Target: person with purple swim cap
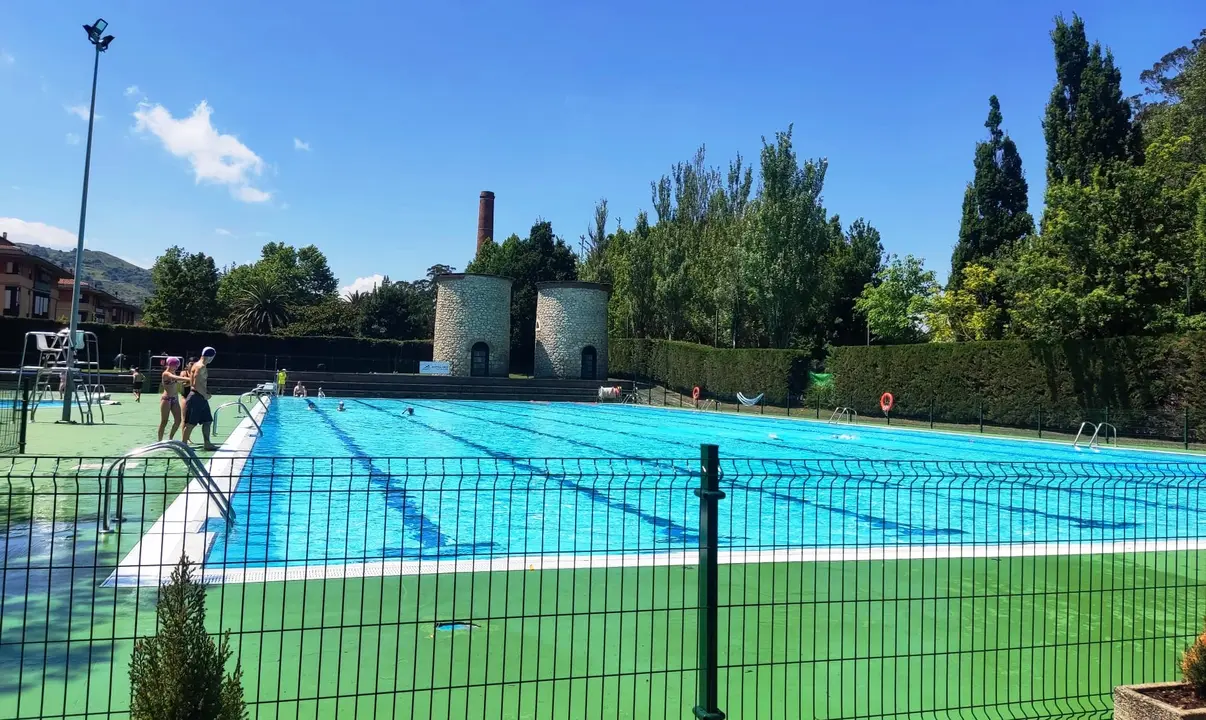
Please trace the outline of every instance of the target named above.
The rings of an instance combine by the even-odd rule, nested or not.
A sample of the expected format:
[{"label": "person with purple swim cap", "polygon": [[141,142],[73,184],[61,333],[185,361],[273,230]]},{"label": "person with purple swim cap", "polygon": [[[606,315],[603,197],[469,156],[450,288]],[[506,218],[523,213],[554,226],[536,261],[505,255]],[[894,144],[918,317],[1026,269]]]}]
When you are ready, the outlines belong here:
[{"label": "person with purple swim cap", "polygon": [[181,424],[180,389],[181,383],[187,379],[178,373],[180,365],[180,359],[176,357],[168,357],[161,378],[162,392],[160,398],[161,421],[158,430],[158,440],[162,442],[169,416],[174,420],[168,438],[173,439]]},{"label": "person with purple swim cap", "polygon": [[194,363],[190,369],[192,389],[186,408],[182,440],[187,445],[192,431],[198,424],[202,427],[203,441],[203,450],[214,451],[219,449],[211,443],[210,432],[213,418],[209,405],[210,394],[207,385],[208,366],[216,356],[216,350],[212,347],[205,347],[202,351],[200,360]]}]

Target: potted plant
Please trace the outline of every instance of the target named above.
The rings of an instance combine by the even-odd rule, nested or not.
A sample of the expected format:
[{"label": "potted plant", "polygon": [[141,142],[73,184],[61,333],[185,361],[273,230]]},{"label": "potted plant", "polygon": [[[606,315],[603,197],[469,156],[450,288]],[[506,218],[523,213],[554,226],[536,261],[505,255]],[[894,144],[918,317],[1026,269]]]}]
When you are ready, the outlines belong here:
[{"label": "potted plant", "polygon": [[1184,653],[1181,664],[1183,681],[1179,682],[1168,682],[1116,687],[1113,692],[1116,720],[1143,720],[1206,719],[1206,632],[1202,632]]}]

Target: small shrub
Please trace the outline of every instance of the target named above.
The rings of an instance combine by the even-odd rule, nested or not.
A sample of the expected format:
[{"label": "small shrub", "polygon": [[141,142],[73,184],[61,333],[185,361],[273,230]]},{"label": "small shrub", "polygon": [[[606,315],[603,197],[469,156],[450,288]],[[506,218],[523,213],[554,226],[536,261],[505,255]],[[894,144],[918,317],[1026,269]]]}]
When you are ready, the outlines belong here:
[{"label": "small shrub", "polygon": [[205,586],[193,578],[192,565],[183,556],[167,583],[161,587],[157,609],[158,635],[136,642],[130,667],[132,695],[130,717],[135,720],[241,720],[247,716],[241,683],[241,668],[237,664],[233,674],[226,674],[225,667],[232,654],[229,645],[229,630],[217,644],[205,629]]},{"label": "small shrub", "polygon": [[1202,632],[1185,652],[1183,656],[1181,665],[1184,682],[1190,685],[1198,697],[1206,699],[1206,632]]}]

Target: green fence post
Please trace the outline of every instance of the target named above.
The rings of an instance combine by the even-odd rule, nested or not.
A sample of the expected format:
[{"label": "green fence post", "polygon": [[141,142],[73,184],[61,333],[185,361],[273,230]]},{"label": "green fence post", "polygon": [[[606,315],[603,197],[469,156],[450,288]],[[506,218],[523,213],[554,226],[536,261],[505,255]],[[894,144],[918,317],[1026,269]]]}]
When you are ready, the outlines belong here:
[{"label": "green fence post", "polygon": [[22,377],[18,387],[18,394],[20,397],[20,416],[19,425],[18,448],[19,454],[25,454],[26,448],[28,411],[30,391],[30,385]]},{"label": "green fence post", "polygon": [[1183,439],[1184,449],[1189,450],[1189,407],[1187,404],[1184,409]]},{"label": "green fence post", "polygon": [[759,404],[760,408],[760,414],[764,415],[765,413],[766,395],[766,391],[764,390],[762,397]]},{"label": "green fence post", "polygon": [[818,402],[816,409],[816,419],[820,420],[820,403]]},{"label": "green fence post", "polygon": [[929,425],[930,429],[934,429],[934,401],[932,398],[929,405]]},{"label": "green fence post", "polygon": [[1037,420],[1038,426],[1038,438],[1042,438],[1042,427],[1041,406],[1037,410],[1038,422]]},{"label": "green fence post", "polygon": [[718,706],[718,501],[726,496],[719,488],[718,445],[704,443],[701,447],[701,487],[694,492],[700,499],[697,643],[698,651],[697,703],[693,709],[694,716],[700,720],[724,720],[725,716]]},{"label": "green fence post", "polygon": [[[1104,422],[1109,424],[1110,416],[1110,410],[1107,404],[1104,411]],[[1108,440],[1108,435],[1107,438]]]},{"label": "green fence post", "polygon": [[667,400],[667,389],[666,385],[663,385],[663,407],[666,407],[668,405]]},{"label": "green fence post", "polygon": [[984,424],[983,411],[982,400],[978,405],[979,427],[979,432],[982,433],[984,432]]},{"label": "green fence post", "polygon": [[790,417],[791,411],[791,406],[792,392],[789,388],[786,403],[786,413],[787,417]]}]

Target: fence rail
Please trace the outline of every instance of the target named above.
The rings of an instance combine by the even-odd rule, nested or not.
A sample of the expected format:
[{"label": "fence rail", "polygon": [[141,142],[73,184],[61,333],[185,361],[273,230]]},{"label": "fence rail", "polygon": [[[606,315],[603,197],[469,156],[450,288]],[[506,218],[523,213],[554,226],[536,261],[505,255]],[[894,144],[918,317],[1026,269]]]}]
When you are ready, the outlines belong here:
[{"label": "fence rail", "polygon": [[732,459],[706,445],[698,458],[620,459],[224,458],[210,465],[218,485],[232,484],[236,523],[225,524],[178,459],[131,460],[123,473],[123,518],[114,533],[101,533],[97,522],[106,458],[18,457],[4,460],[0,495],[0,718],[126,717],[129,709],[129,660],[134,640],[156,633],[156,586],[183,552],[204,563],[209,630],[230,631],[252,717],[481,718],[864,718],[1106,715],[1113,685],[1175,678],[1178,654],[1200,630],[1206,562],[1206,464],[920,462]]}]

